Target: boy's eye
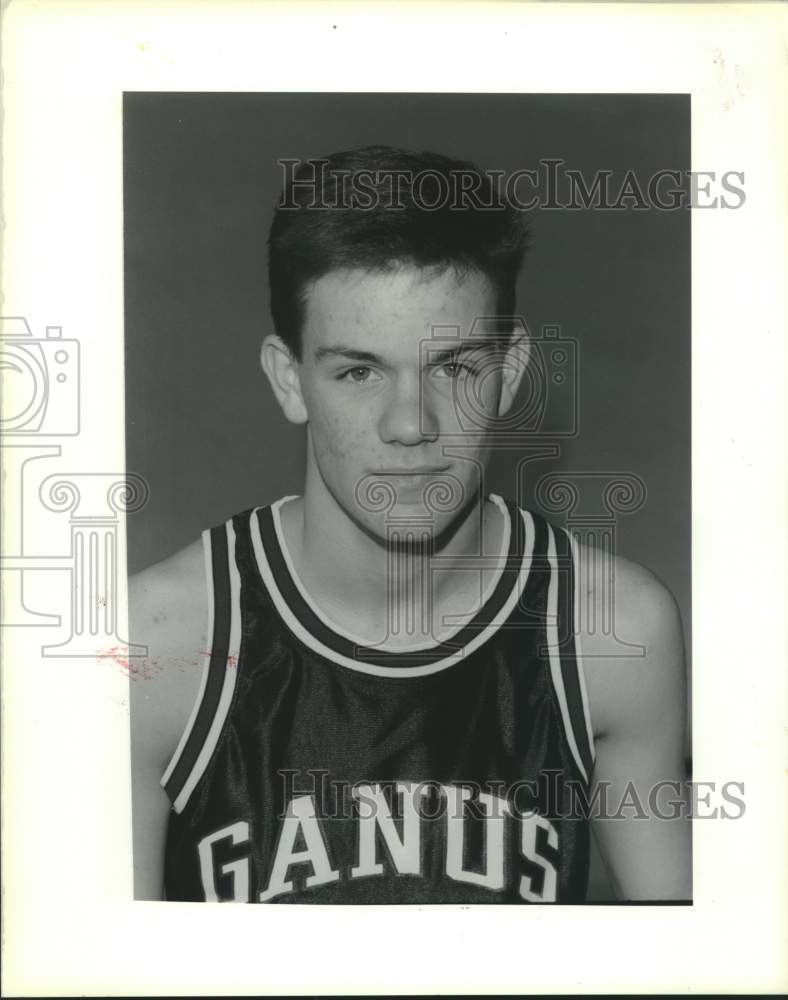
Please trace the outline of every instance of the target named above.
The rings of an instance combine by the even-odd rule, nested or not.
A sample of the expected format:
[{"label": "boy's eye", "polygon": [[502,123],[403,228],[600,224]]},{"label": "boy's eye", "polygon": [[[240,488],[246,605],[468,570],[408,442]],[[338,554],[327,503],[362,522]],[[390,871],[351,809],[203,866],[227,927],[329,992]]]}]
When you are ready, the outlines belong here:
[{"label": "boy's eye", "polygon": [[471,374],[472,370],[469,366],[456,361],[454,362],[445,362],[437,367],[436,372],[439,378],[455,379],[464,375]]},{"label": "boy's eye", "polygon": [[364,383],[373,379],[374,374],[371,368],[367,366],[355,366],[352,368],[348,369],[341,374],[340,378],[353,381],[357,383]]}]

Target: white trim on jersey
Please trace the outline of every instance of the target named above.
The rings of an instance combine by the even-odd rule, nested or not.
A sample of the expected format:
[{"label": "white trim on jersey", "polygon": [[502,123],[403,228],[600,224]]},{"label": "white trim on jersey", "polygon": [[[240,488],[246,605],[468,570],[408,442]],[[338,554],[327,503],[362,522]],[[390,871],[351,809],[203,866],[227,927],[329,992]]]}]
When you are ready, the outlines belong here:
[{"label": "white trim on jersey", "polygon": [[555,538],[552,526],[547,523],[548,537],[547,555],[550,568],[545,623],[550,672],[562,715],[565,733],[568,745],[584,779],[588,782],[589,778],[577,745],[568,706],[561,668],[558,629],[558,592],[559,580]]},{"label": "white trim on jersey", "polygon": [[[174,810],[179,813],[183,810],[191,794],[205,771],[217,745],[230,709],[237,678],[241,639],[241,607],[240,600],[241,580],[235,558],[235,533],[231,519],[226,524],[230,594],[230,630],[223,684],[218,704],[207,735],[192,769],[173,803]],[[208,642],[213,643],[213,632]],[[212,651],[209,649],[208,663]]]},{"label": "white trim on jersey", "polygon": [[[280,550],[294,584],[304,601],[328,629],[360,647],[368,647],[368,640],[344,629],[330,619],[314,602],[298,574],[289,551],[282,526],[280,510],[285,503],[299,497],[287,496],[271,504],[272,518]],[[490,494],[489,498],[497,506],[503,517],[504,525],[499,553],[496,557],[497,565],[491,581],[485,589],[480,607],[484,606],[493,594],[499,582],[505,566],[510,546],[512,529],[510,515],[505,503],[498,495]],[[448,642],[467,625],[464,621],[438,643],[429,644],[417,643],[387,647],[391,651],[406,654],[428,650],[441,643]],[[485,565],[486,561],[479,559],[480,564]],[[386,645],[380,645],[380,649],[387,649]]]},{"label": "white trim on jersey", "polygon": [[569,539],[572,553],[574,572],[573,621],[575,652],[575,659],[588,743],[592,761],[596,758],[594,735],[586,686],[582,654],[580,627],[581,615],[580,603],[582,598],[582,583],[580,573],[580,567],[577,538],[569,529],[564,529]]},{"label": "white trim on jersey", "polygon": [[209,528],[202,532],[203,551],[206,581],[207,585],[207,620],[205,644],[206,648],[202,651],[203,663],[200,685],[190,716],[174,754],[160,781],[161,786],[166,785],[179,761],[193,729],[204,695],[207,684],[211,659],[211,645],[213,641],[214,625],[214,596],[211,533]]},{"label": "white trim on jersey", "polygon": [[[465,658],[478,648],[505,623],[519,600],[529,576],[533,552],[535,530],[531,516],[527,511],[520,510],[526,529],[525,550],[517,580],[508,598],[494,619],[463,648],[437,661],[421,666],[402,668],[370,664],[349,658],[324,645],[306,630],[287,604],[278,587],[265,555],[256,509],[250,516],[251,539],[258,567],[271,597],[281,617],[293,634],[314,651],[325,658],[356,671],[384,677],[402,677],[425,676],[440,671]],[[434,645],[439,645],[452,640],[446,639]],[[310,601],[310,606],[315,610],[314,603]],[[408,651],[400,647],[401,652]]]}]

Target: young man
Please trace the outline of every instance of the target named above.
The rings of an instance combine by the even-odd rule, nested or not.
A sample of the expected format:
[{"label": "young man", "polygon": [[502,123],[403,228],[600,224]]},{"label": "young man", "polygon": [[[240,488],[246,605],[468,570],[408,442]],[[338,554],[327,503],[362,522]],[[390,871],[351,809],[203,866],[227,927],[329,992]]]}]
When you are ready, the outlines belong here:
[{"label": "young man", "polygon": [[[670,594],[647,570],[617,557],[613,564],[616,634],[646,650],[643,656],[611,656],[605,638],[588,624],[610,612],[605,564],[544,520],[484,491],[485,467],[529,361],[529,341],[513,317],[515,284],[526,236],[517,211],[492,204],[488,178],[470,164],[376,146],[302,165],[286,187],[269,240],[273,332],[263,341],[262,366],[287,419],[307,427],[304,495],[236,515],[175,556],[139,574],[130,587],[132,634],[160,668],[131,689],[136,898],[252,902],[573,902],[585,898],[591,824],[621,899],[685,899],[690,897],[690,828],[681,804],[685,682],[679,616]],[[204,671],[183,668],[204,651]],[[672,813],[654,789],[672,790]]]}]

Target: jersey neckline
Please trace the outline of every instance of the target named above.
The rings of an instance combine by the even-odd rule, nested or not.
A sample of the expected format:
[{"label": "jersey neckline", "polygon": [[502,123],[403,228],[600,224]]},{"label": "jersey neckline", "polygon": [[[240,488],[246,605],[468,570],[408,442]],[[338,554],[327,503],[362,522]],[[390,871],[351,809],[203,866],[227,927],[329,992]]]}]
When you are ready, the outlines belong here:
[{"label": "jersey neckline", "polygon": [[365,640],[342,628],[316,606],[299,577],[288,549],[282,526],[280,512],[284,504],[298,498],[294,496],[284,497],[267,507],[254,508],[251,518],[251,535],[257,566],[278,611],[295,636],[316,652],[352,669],[384,676],[412,676],[433,673],[467,656],[497,631],[515,607],[527,580],[533,548],[534,530],[530,514],[510,505],[494,493],[488,496],[504,516],[504,528],[495,576],[486,589],[480,608],[470,619],[436,642],[409,646],[368,645]]}]

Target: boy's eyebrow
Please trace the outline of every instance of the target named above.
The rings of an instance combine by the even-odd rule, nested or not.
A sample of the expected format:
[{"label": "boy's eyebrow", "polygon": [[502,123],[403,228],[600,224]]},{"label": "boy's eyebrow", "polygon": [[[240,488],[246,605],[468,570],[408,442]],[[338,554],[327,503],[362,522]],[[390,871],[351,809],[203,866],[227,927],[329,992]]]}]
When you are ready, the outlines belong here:
[{"label": "boy's eyebrow", "polygon": [[[432,363],[441,363],[451,358],[473,351],[495,349],[500,349],[501,337],[497,338],[478,338],[452,342],[453,346],[437,350],[430,347],[432,340],[425,340],[428,360]],[[374,353],[343,345],[328,347],[320,347],[315,350],[314,357],[316,363],[331,358],[339,358],[358,362],[382,365],[386,363],[384,358]]]},{"label": "boy's eyebrow", "polygon": [[319,362],[327,358],[332,358],[336,357],[345,359],[355,361],[379,364],[383,364],[384,360],[379,356],[374,353],[342,345],[338,345],[334,347],[321,347],[316,349],[314,355],[315,361]]},{"label": "boy's eyebrow", "polygon": [[427,348],[428,360],[432,363],[443,363],[448,360],[471,352],[493,350],[501,350],[502,337],[496,338],[481,338],[467,339],[457,342],[451,347],[437,350]]}]

